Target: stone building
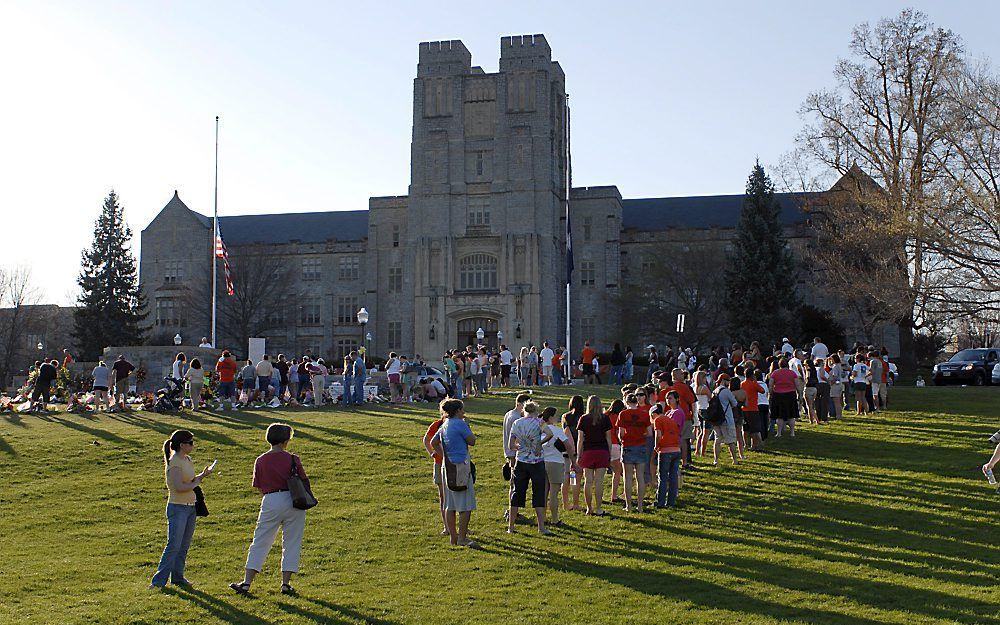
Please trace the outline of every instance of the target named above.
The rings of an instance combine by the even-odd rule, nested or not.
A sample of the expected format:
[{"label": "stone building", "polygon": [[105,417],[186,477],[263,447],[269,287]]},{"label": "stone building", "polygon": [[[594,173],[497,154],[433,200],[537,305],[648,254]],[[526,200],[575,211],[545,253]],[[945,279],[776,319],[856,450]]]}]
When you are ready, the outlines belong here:
[{"label": "stone building", "polygon": [[[501,38],[499,72],[490,74],[473,65],[470,51],[458,40],[420,43],[414,91],[409,195],[370,198],[368,210],[221,217],[220,228],[235,266],[248,250],[278,258],[286,271],[277,282],[289,289],[288,298],[253,313],[271,322],[260,325],[272,351],[339,355],[359,342],[362,335],[355,314],[362,305],[370,312],[371,349],[379,356],[391,350],[437,358],[444,350],[473,343],[480,327],[494,345],[499,331],[511,347],[547,340],[562,345],[565,332],[565,224],[569,130],[565,75],[542,34]],[[624,280],[635,280],[652,257],[709,246],[722,252],[733,235],[742,202],[742,195],[624,199],[615,186],[571,188],[569,196],[575,263],[571,289],[573,354],[587,338],[603,349],[618,340],[639,343],[644,337],[620,336],[618,295]],[[209,334],[207,307],[188,305],[192,301],[207,302],[212,250],[211,219],[189,209],[176,194],[141,234],[140,278],[147,292],[154,339]],[[782,218],[793,249],[803,249],[810,241],[808,221],[795,198],[782,194]],[[219,344],[234,345],[231,331]]]}]

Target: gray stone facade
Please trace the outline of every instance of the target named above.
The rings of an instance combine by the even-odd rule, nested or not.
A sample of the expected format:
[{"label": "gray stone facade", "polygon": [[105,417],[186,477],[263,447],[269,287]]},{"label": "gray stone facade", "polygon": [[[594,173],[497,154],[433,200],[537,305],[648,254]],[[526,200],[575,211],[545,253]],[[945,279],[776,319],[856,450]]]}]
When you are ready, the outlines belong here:
[{"label": "gray stone facade", "polygon": [[[372,353],[381,357],[391,350],[435,359],[446,349],[467,345],[481,326],[493,345],[499,330],[512,348],[545,340],[563,345],[565,330],[565,200],[568,134],[565,75],[542,34],[501,38],[499,72],[490,74],[473,65],[470,51],[458,40],[420,43],[413,97],[411,180],[407,196],[370,198],[367,211],[224,217],[220,221],[222,234],[233,254],[247,247],[267,250],[292,266],[293,293],[285,310],[260,310],[260,315],[276,315],[278,323],[266,332],[270,351],[299,355],[309,351],[336,357],[357,344],[362,334],[353,314],[363,305],[371,314]],[[643,337],[620,336],[618,294],[624,281],[641,278],[644,258],[683,253],[692,246],[711,247],[722,253],[733,236],[742,196],[626,200],[615,186],[571,188],[570,197],[575,263],[571,292],[572,351],[575,355],[586,338],[604,350],[617,340],[639,345]],[[187,208],[176,194],[141,235],[140,279],[148,295],[153,339],[165,342],[177,332],[193,342],[210,331],[206,307],[190,306],[190,301],[207,299],[213,245],[210,219]],[[786,230],[794,250],[801,252],[812,241],[807,216],[784,197]],[[242,353],[246,348],[223,336],[218,343]],[[820,303],[805,283],[804,299]]]}]

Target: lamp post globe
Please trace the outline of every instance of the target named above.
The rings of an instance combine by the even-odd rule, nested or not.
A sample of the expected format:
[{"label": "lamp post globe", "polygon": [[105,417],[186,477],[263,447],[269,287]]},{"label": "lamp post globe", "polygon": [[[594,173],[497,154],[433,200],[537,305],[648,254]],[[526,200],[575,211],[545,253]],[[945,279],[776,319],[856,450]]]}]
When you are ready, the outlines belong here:
[{"label": "lamp post globe", "polygon": [[182,343],[182,338],[181,336],[178,332],[173,338],[173,342],[175,346],[180,346]]},{"label": "lamp post globe", "polygon": [[503,331],[498,331],[496,335],[497,336],[498,346],[499,348],[499,344],[503,342],[504,336],[502,332]]},{"label": "lamp post globe", "polygon": [[476,336],[479,343],[481,344],[483,341],[485,337],[485,333],[481,326],[479,327],[476,332]]},{"label": "lamp post globe", "polygon": [[367,344],[365,340],[366,335],[365,331],[365,327],[370,318],[369,313],[364,306],[357,311],[357,319],[361,327],[361,347],[364,353],[363,357],[367,367]]},{"label": "lamp post globe", "polygon": [[41,351],[44,349],[44,346],[42,342],[40,340],[36,346],[38,350]]}]

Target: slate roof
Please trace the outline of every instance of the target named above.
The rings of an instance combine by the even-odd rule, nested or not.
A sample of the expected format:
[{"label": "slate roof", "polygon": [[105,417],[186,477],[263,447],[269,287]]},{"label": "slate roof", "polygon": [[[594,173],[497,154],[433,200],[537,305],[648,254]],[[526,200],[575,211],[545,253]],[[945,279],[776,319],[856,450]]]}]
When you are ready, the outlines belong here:
[{"label": "slate roof", "polygon": [[[355,211],[341,211],[225,216],[219,218],[222,235],[227,246],[251,244],[282,244],[294,241],[305,243],[323,243],[329,240],[348,241],[358,241],[368,238],[368,210],[357,210]],[[211,218],[192,211],[206,227],[211,228],[212,222]]]},{"label": "slate roof", "polygon": [[[622,227],[626,230],[651,231],[665,230],[671,228],[709,228],[714,226],[728,228],[737,226],[743,202],[744,195],[730,195],[623,199]],[[778,193],[774,194],[781,207],[780,220],[782,224],[791,225],[805,222],[807,217],[800,208],[801,201],[815,194],[805,193]]]}]

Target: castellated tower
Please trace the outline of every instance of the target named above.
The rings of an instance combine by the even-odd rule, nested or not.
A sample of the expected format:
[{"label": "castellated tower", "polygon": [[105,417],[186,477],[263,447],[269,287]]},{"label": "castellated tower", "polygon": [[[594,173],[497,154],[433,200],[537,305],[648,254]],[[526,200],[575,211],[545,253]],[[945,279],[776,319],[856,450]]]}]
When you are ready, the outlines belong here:
[{"label": "castellated tower", "polygon": [[[445,349],[475,342],[475,331],[481,327],[487,335],[486,343],[495,344],[498,329],[509,346],[560,340],[564,316],[563,253],[560,219],[564,206],[566,179],[565,75],[558,63],[551,61],[551,49],[542,34],[501,38],[499,72],[491,75],[472,65],[471,52],[458,40],[421,43],[414,87],[411,180],[405,218],[406,228],[402,262],[406,277],[401,306],[412,304],[412,311],[398,311],[404,320],[413,319],[415,352],[434,359]],[[377,206],[373,203],[372,224],[378,229]]]}]

